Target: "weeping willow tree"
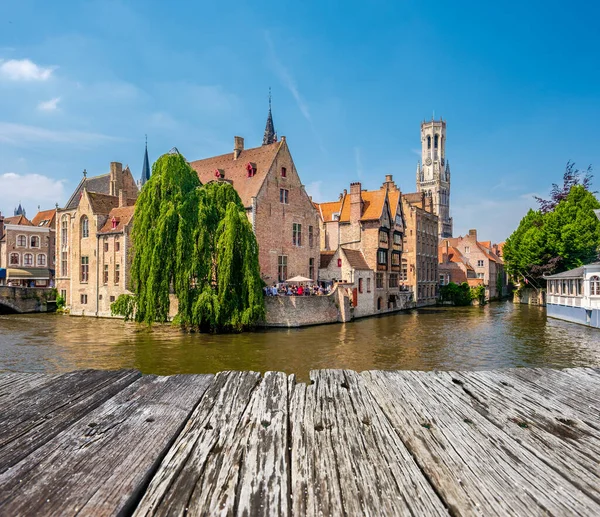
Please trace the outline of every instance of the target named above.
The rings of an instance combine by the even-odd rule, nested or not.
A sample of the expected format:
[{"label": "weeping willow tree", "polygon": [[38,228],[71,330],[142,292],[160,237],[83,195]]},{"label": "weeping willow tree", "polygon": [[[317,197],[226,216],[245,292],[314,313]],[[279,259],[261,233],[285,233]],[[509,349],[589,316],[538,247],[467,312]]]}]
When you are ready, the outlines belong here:
[{"label": "weeping willow tree", "polygon": [[258,260],[258,245],[238,194],[229,183],[210,183],[202,187],[196,174],[180,153],[162,155],[154,164],[151,178],[145,185],[136,204],[132,237],[134,252],[131,270],[133,297],[120,296],[112,307],[113,313],[147,323],[168,321],[171,293],[178,299],[178,313],[173,321],[185,327],[206,331],[240,331],[263,319],[265,314]]}]

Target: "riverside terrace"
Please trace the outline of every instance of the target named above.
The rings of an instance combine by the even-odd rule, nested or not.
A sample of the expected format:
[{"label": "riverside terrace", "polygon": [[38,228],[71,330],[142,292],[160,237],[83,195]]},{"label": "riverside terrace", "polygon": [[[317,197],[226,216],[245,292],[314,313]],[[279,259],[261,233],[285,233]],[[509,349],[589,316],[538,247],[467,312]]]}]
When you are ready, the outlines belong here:
[{"label": "riverside terrace", "polygon": [[563,370],[516,369],[481,372],[344,371],[332,370],[313,371],[308,386],[283,373],[225,372],[214,375],[143,376],[134,371],[79,371],[58,375],[8,373],[0,376],[0,514],[5,515],[549,515],[600,515],[600,369],[576,368]]}]

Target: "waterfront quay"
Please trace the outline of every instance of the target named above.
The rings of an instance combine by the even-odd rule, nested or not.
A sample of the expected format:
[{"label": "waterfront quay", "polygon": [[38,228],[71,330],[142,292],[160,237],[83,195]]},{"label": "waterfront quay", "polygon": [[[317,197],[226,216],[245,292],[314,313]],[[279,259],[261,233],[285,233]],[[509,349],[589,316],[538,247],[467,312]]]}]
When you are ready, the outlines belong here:
[{"label": "waterfront quay", "polygon": [[4,515],[549,515],[600,515],[600,369],[583,368],[558,370],[534,368],[471,372],[441,372],[321,370],[310,372],[310,383],[297,383],[293,375],[232,371],[209,375],[142,376],[138,371],[76,371],[60,375],[9,373],[0,375],[0,511]]}]

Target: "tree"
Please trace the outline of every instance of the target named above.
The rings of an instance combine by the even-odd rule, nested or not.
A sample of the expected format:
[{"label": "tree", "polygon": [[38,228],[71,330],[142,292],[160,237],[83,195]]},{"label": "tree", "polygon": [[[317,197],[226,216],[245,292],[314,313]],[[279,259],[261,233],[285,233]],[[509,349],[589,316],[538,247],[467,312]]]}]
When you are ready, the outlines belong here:
[{"label": "tree", "polygon": [[152,177],[145,185],[137,201],[132,236],[134,252],[131,270],[133,297],[119,297],[111,308],[114,313],[146,323],[168,321],[170,305],[170,294],[174,294],[178,302],[178,312],[173,321],[183,326],[204,331],[238,331],[251,326],[264,318],[265,313],[258,259],[258,245],[238,194],[229,183],[210,183],[202,187],[196,173],[179,153],[161,156],[154,165]]},{"label": "tree", "polygon": [[575,167],[575,163],[568,160],[563,178],[563,185],[553,184],[550,194],[550,199],[546,200],[537,196],[533,196],[540,206],[540,210],[543,215],[554,210],[560,202],[566,198],[574,186],[581,185],[584,189],[589,191],[591,185],[591,181],[593,177],[591,164],[584,173]]}]

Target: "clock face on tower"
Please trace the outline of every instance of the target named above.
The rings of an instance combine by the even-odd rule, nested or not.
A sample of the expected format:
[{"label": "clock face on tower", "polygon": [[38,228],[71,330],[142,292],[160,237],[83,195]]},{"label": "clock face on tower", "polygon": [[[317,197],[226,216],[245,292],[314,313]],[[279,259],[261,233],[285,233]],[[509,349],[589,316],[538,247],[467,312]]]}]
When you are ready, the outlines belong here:
[{"label": "clock face on tower", "polygon": [[428,166],[430,166],[432,162],[431,158],[429,157],[425,160],[425,164]]}]

